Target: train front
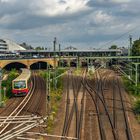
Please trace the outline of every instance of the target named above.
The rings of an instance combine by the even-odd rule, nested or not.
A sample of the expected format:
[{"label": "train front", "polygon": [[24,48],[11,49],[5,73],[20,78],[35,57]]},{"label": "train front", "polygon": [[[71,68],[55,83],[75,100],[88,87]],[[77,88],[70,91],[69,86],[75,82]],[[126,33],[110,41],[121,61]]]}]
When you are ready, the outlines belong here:
[{"label": "train front", "polygon": [[20,81],[13,81],[12,86],[12,92],[14,95],[15,96],[23,96],[27,94],[28,93],[27,82],[24,80]]}]

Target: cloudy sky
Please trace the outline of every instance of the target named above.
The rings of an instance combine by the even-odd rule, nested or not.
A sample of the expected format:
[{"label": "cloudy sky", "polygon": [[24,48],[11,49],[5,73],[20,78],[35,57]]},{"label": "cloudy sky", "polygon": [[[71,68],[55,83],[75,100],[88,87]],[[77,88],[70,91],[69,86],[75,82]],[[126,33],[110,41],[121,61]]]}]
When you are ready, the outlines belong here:
[{"label": "cloudy sky", "polygon": [[4,38],[8,38],[15,41],[19,43],[26,42],[36,47],[37,46],[52,47],[52,44],[54,37],[57,37],[57,44],[60,43],[63,48],[70,46],[70,45],[79,48],[89,49],[90,48],[106,48],[113,44],[117,44],[119,46],[128,46],[129,42],[127,41],[130,33],[133,37],[135,39],[139,38],[140,28],[140,0],[37,0],[0,0],[0,37]]}]

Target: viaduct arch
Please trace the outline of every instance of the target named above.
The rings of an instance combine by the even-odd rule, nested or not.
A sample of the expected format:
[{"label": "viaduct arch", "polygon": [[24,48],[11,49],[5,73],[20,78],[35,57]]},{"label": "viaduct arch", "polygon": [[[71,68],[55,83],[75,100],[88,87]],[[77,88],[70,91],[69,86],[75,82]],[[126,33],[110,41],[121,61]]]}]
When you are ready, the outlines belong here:
[{"label": "viaduct arch", "polygon": [[58,65],[58,61],[56,59],[54,62],[54,59],[20,59],[18,60],[1,60],[0,63],[0,68],[2,68],[2,69],[8,65],[14,63],[19,63],[25,65],[25,68],[26,66],[29,70],[30,68],[30,66],[35,63],[42,62],[48,63],[47,64],[52,66],[53,67]]}]

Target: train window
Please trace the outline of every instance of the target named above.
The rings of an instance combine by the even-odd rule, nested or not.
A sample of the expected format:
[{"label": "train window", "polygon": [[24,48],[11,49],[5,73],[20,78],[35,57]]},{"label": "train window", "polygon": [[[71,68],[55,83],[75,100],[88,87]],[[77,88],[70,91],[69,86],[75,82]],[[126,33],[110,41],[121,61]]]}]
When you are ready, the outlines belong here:
[{"label": "train window", "polygon": [[26,82],[24,81],[15,81],[14,83],[14,87],[15,89],[26,88]]}]

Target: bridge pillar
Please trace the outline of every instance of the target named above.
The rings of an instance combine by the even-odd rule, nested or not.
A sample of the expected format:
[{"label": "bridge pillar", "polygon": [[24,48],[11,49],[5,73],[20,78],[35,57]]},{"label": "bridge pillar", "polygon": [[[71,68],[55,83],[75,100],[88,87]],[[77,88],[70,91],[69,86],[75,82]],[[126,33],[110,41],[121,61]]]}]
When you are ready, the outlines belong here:
[{"label": "bridge pillar", "polygon": [[30,65],[27,65],[27,69],[30,69]]}]

